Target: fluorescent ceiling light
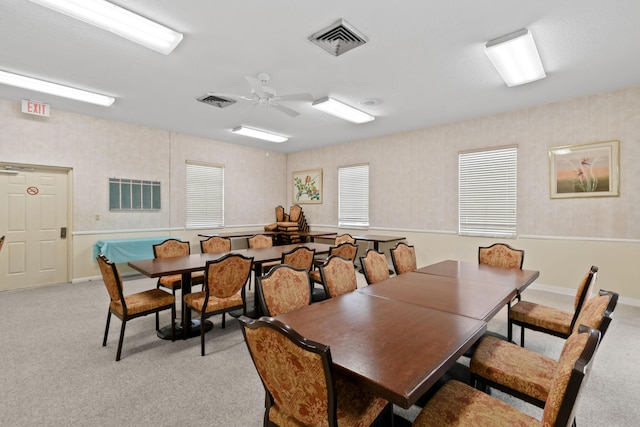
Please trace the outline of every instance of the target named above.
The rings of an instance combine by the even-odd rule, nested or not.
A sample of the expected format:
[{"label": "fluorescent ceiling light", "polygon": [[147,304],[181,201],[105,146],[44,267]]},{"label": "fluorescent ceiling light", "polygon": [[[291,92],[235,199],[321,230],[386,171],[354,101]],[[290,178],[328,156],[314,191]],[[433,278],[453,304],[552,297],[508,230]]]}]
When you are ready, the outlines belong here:
[{"label": "fluorescent ceiling light", "polygon": [[115,100],[115,98],[62,85],[19,75],[0,70],[0,84],[4,84],[53,95],[104,106],[110,106]]},{"label": "fluorescent ceiling light", "polygon": [[106,1],[102,0],[30,0],[33,2],[49,8],[61,13],[111,32],[156,51],[167,55],[178,45],[183,38],[182,34]]},{"label": "fluorescent ceiling light", "polygon": [[527,83],[547,77],[543,66],[531,32],[527,29],[523,29],[518,31],[490,41],[485,44],[485,52],[488,56],[496,69],[509,87]]},{"label": "fluorescent ceiling light", "polygon": [[315,108],[340,118],[356,123],[363,123],[373,121],[375,117],[329,97],[326,97],[315,101],[311,104]]},{"label": "fluorescent ceiling light", "polygon": [[233,128],[232,132],[246,136],[269,141],[271,142],[280,143],[287,141],[288,137],[261,130],[256,129],[243,126],[238,126],[240,127]]}]

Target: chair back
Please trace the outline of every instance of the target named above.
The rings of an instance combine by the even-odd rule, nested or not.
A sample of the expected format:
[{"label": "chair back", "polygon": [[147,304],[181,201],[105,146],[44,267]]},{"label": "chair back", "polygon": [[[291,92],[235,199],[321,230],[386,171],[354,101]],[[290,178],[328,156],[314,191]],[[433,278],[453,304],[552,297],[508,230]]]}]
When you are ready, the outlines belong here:
[{"label": "chair back", "polygon": [[506,244],[500,243],[496,243],[486,247],[479,247],[478,252],[478,263],[497,267],[522,269],[524,257],[524,250],[515,249]]},{"label": "chair back", "polygon": [[273,240],[271,236],[259,234],[255,235],[248,239],[249,248],[253,248],[257,249],[264,248],[268,248],[273,246]]},{"label": "chair back", "polygon": [[344,242],[336,246],[332,246],[329,250],[329,256],[336,256],[344,258],[348,260],[355,261],[356,256],[358,247],[353,243],[348,242]]},{"label": "chair back", "polygon": [[190,243],[181,241],[176,239],[168,239],[163,242],[159,244],[153,245],[154,258],[165,258],[179,256],[190,255]]},{"label": "chair back", "polygon": [[336,236],[335,238],[334,245],[338,245],[342,243],[347,242],[355,244],[356,242],[354,238],[349,234],[341,234],[343,235]]},{"label": "chair back", "polygon": [[592,290],[594,285],[597,278],[598,267],[594,266],[591,266],[589,271],[585,275],[579,285],[576,294],[574,301],[574,313],[571,324],[571,331],[576,325],[577,319],[581,311],[583,306],[591,297]]},{"label": "chair back", "polygon": [[578,331],[580,324],[600,331],[601,335],[601,342],[612,320],[612,314],[617,304],[619,294],[611,291],[600,290],[598,295],[592,298],[584,304],[572,331],[574,333]]},{"label": "chair back", "polygon": [[331,372],[332,361],[329,347],[305,338],[277,319],[264,317],[258,320],[252,320],[242,316],[241,320],[243,334],[252,359],[266,392],[264,425],[314,425],[337,426],[337,398],[333,378]]},{"label": "chair back", "polygon": [[117,303],[117,304],[122,303],[123,307],[123,311],[126,316],[126,306],[123,294],[121,277],[118,269],[115,263],[111,262],[104,254],[100,254],[97,256],[97,260],[102,276],[103,280],[109,295],[112,304]]},{"label": "chair back", "polygon": [[545,426],[569,426],[573,422],[580,392],[586,381],[591,369],[592,362],[600,340],[600,331],[582,326],[577,333],[572,334],[566,341],[560,356],[545,405],[541,424]]},{"label": "chair back", "polygon": [[281,264],[285,264],[294,268],[299,269],[303,269],[309,272],[312,268],[315,255],[315,249],[310,249],[304,246],[300,246],[288,252],[282,254]]},{"label": "chair back", "polygon": [[386,258],[385,255],[373,249],[368,249],[364,257],[360,258],[363,271],[366,281],[369,285],[388,279],[390,276]]},{"label": "chair back", "polygon": [[300,218],[302,211],[302,210],[301,206],[296,204],[290,207],[289,216],[289,222],[298,222]]},{"label": "chair back", "polygon": [[357,287],[356,273],[353,265],[353,261],[332,254],[323,265],[319,267],[323,285],[327,294],[332,298],[344,294],[354,291]]},{"label": "chair back", "polygon": [[280,205],[278,205],[275,209],[276,222],[283,222],[288,221],[288,215],[286,219],[285,214],[284,207]]},{"label": "chair back", "polygon": [[307,306],[311,303],[311,291],[308,272],[309,271],[282,264],[271,269],[268,274],[257,279],[256,284],[260,298],[260,302],[264,313],[269,316],[276,316],[300,308]]},{"label": "chair back", "polygon": [[204,289],[206,293],[204,305],[206,308],[209,298],[212,296],[223,299],[228,298],[241,291],[244,302],[244,286],[247,282],[250,276],[253,259],[240,254],[230,253],[216,260],[206,262]]},{"label": "chair back", "polygon": [[218,253],[229,252],[231,249],[231,241],[229,238],[225,238],[217,236],[213,236],[201,241],[200,242],[201,253],[210,253],[214,254]]},{"label": "chair back", "polygon": [[417,269],[417,265],[415,251],[414,247],[403,242],[399,242],[390,250],[392,261],[396,275],[399,275],[408,272],[413,271]]}]

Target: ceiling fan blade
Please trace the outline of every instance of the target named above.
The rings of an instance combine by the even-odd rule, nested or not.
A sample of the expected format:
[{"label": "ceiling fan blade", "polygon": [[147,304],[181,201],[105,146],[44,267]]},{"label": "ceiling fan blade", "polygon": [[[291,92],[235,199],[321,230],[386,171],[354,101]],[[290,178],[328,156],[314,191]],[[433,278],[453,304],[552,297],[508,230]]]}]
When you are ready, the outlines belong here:
[{"label": "ceiling fan blade", "polygon": [[275,98],[273,98],[279,101],[309,101],[309,102],[313,101],[313,96],[309,93],[298,93],[294,94],[280,95]]},{"label": "ceiling fan blade", "polygon": [[271,106],[276,109],[294,118],[301,114],[300,113],[292,109],[282,105],[274,103],[270,103]]},{"label": "ceiling fan blade", "polygon": [[262,83],[256,78],[247,76],[245,76],[245,78],[255,93],[261,96],[264,96],[265,94]]}]

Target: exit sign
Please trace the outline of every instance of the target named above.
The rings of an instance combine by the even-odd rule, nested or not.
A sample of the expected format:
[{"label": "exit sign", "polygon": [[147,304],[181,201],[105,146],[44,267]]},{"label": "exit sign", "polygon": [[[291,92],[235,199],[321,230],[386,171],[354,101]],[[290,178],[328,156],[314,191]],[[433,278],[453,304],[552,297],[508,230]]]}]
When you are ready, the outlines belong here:
[{"label": "exit sign", "polygon": [[37,101],[27,100],[22,100],[22,112],[28,114],[46,117],[50,117],[50,109],[48,104],[42,103]]}]

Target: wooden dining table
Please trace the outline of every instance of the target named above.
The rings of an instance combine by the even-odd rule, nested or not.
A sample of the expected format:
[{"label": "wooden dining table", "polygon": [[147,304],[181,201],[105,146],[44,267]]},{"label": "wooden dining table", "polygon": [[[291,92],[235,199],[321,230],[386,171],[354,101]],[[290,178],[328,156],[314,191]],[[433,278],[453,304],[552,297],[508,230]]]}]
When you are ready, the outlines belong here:
[{"label": "wooden dining table", "polygon": [[[294,244],[257,249],[241,249],[215,254],[193,254],[182,256],[131,261],[127,265],[148,277],[155,278],[168,275],[182,274],[181,285],[183,295],[190,293],[192,288],[191,273],[204,270],[208,261],[216,260],[230,253],[237,253],[249,257],[253,257],[253,270],[256,275],[261,276],[263,271],[262,265],[267,262],[277,261],[281,259],[283,253],[290,251],[300,246],[305,246],[311,249],[315,249],[317,254],[328,253],[331,245],[318,243]],[[181,308],[181,322],[176,325],[176,338],[188,338],[199,335],[199,322],[191,320],[191,312],[182,299]],[[253,306],[248,308],[245,314],[251,317],[259,317],[261,313],[258,298],[254,297]],[[171,339],[170,326],[164,326],[158,333],[159,338]],[[206,328],[211,329],[211,325]]]},{"label": "wooden dining table", "polygon": [[282,314],[276,317],[305,337],[329,346],[334,367],[361,387],[404,408],[410,408],[473,344],[486,331],[486,322],[476,319],[397,300],[379,297],[361,292],[353,292],[323,301],[301,309]]}]

